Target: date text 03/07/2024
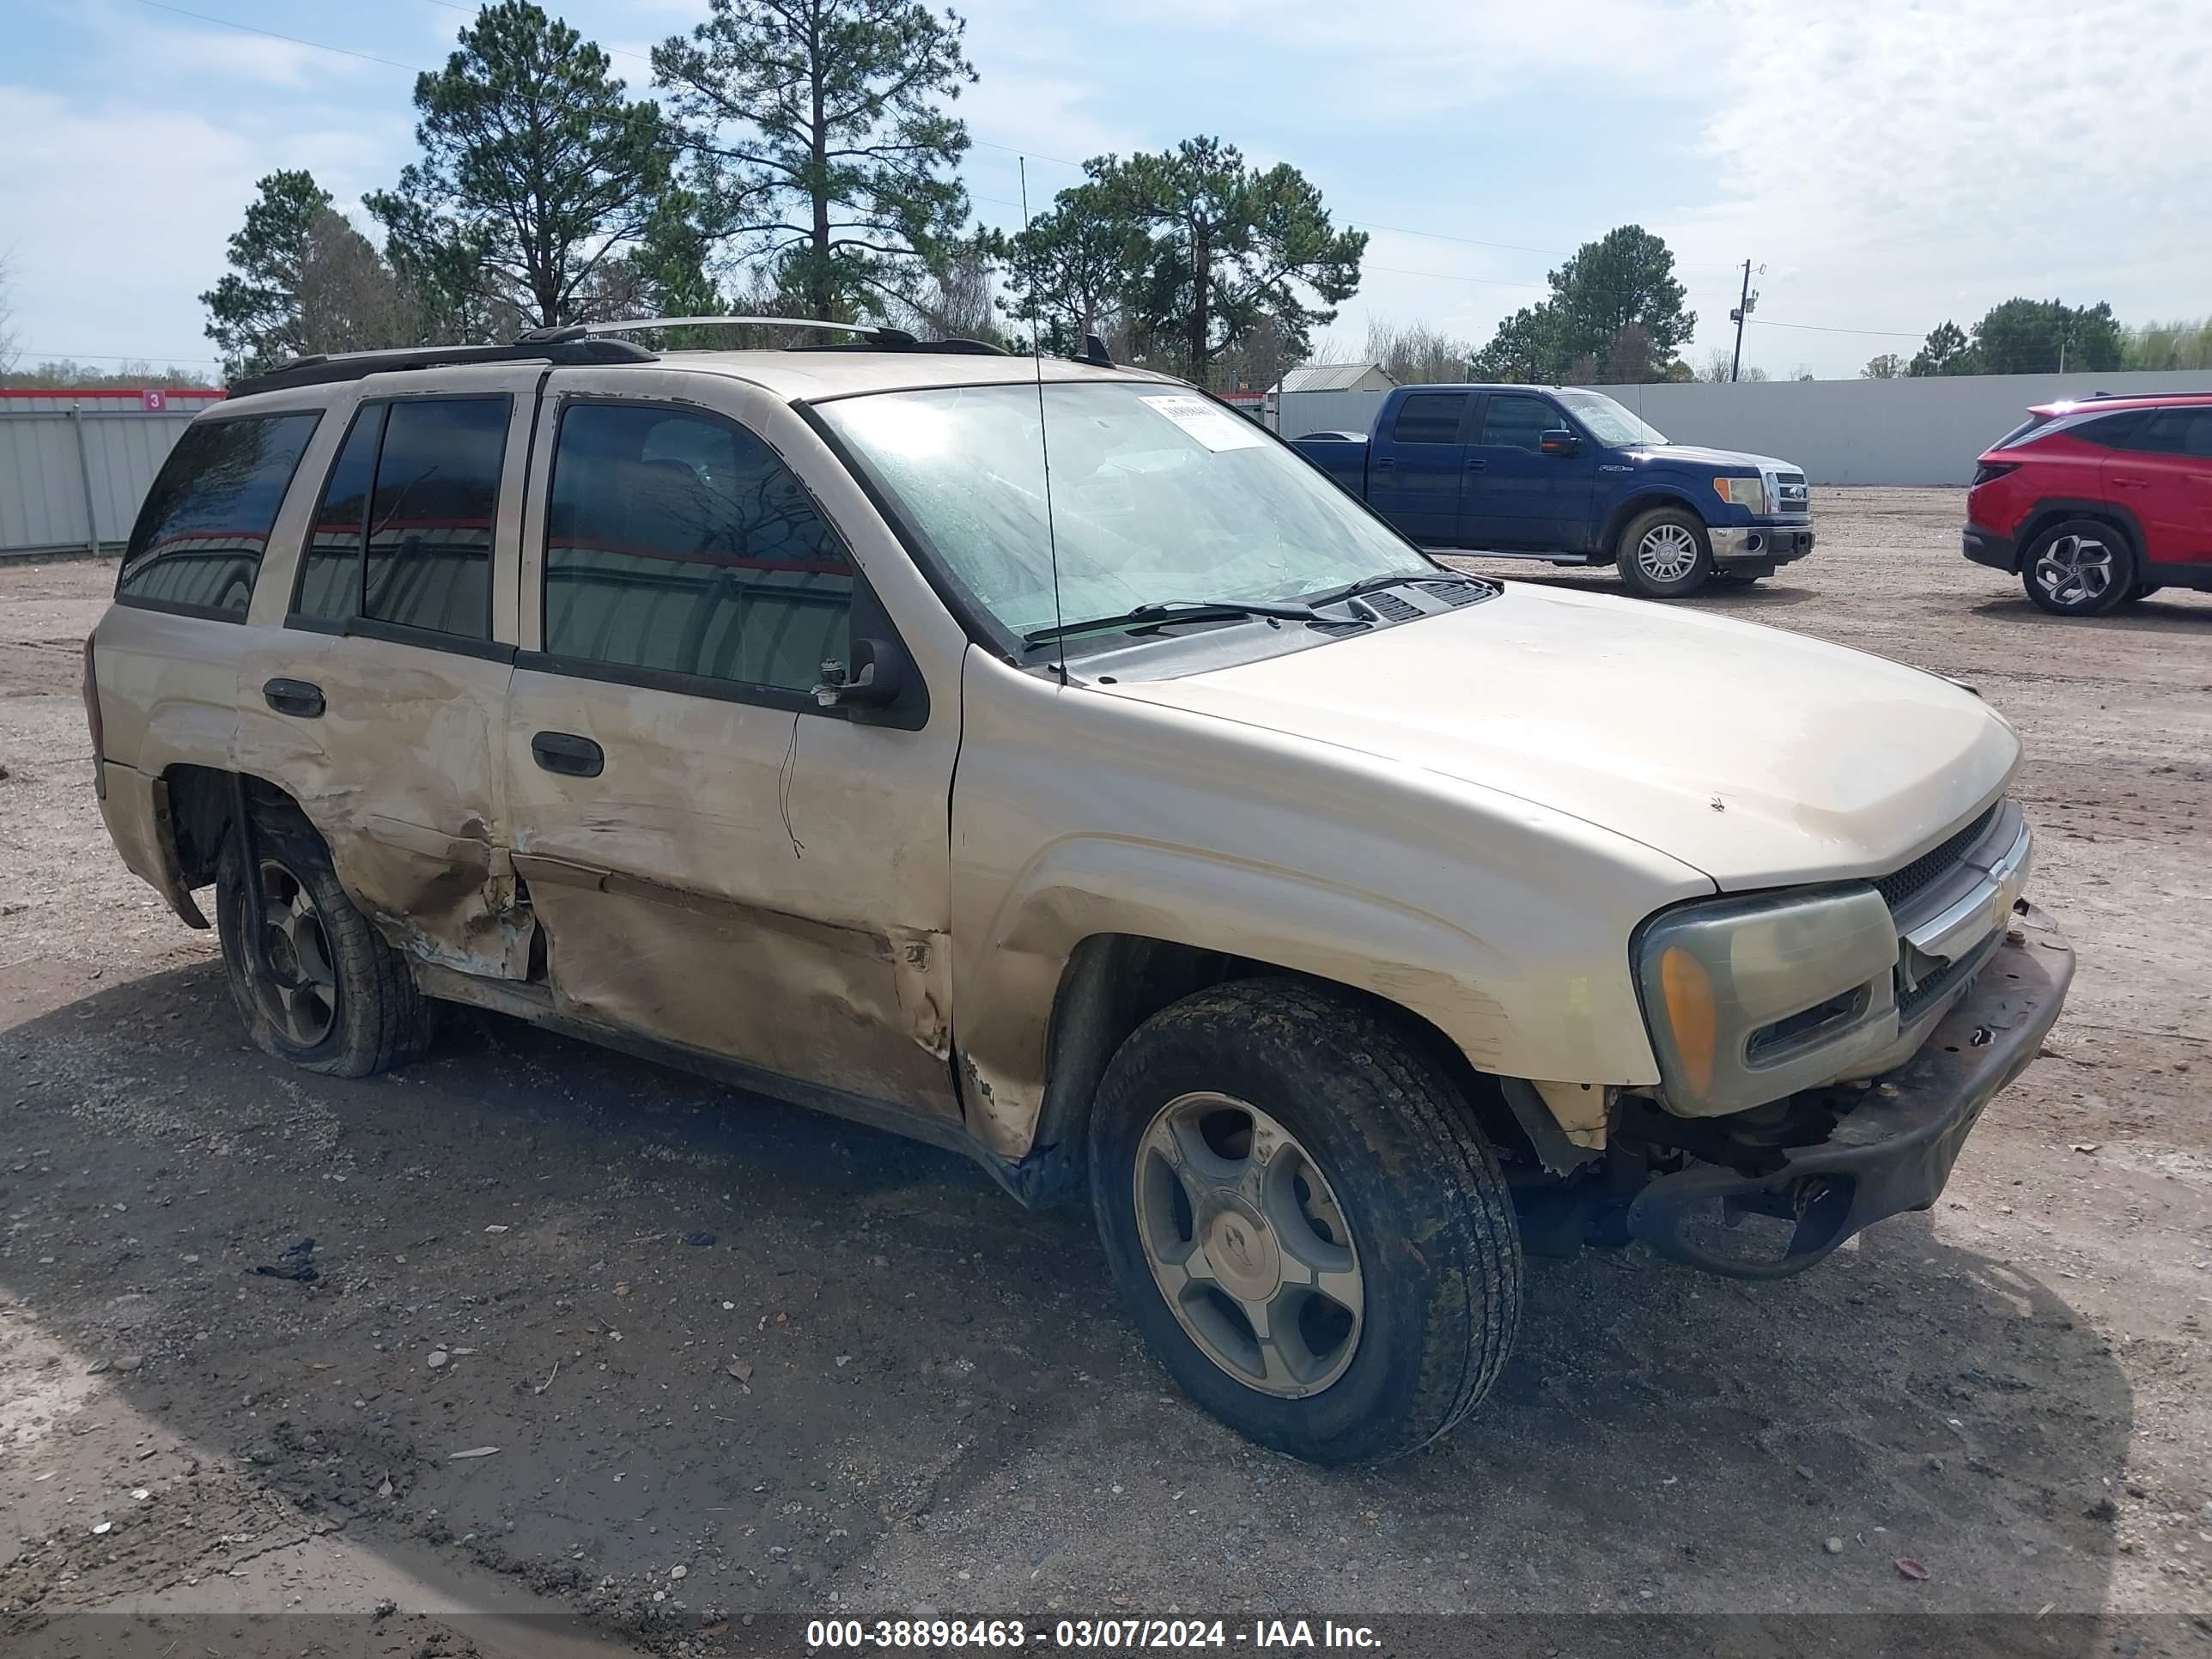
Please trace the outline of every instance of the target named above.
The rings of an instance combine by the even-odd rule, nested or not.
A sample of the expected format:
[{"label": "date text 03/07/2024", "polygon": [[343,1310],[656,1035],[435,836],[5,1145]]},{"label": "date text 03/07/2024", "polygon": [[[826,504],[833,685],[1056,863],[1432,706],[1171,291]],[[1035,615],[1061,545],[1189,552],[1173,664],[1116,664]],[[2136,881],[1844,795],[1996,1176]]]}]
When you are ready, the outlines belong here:
[{"label": "date text 03/07/2024", "polygon": [[809,1653],[850,1650],[1001,1649],[1034,1647],[1075,1650],[1195,1650],[1241,1647],[1261,1650],[1370,1650],[1382,1640],[1370,1626],[1301,1619],[1256,1620],[1248,1627],[1220,1620],[1120,1618],[1105,1620],[1062,1619],[1048,1626],[1018,1620],[830,1620],[809,1621],[805,1636]]}]

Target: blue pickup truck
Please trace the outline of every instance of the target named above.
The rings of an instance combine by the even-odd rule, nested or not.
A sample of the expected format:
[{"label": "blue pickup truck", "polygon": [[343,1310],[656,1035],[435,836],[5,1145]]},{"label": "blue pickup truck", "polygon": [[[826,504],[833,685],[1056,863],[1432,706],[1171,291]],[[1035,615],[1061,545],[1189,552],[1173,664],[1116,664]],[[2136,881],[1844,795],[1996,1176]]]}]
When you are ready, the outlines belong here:
[{"label": "blue pickup truck", "polygon": [[1390,391],[1369,434],[1323,431],[1295,438],[1295,447],[1419,544],[1576,564],[1616,564],[1626,585],[1645,598],[1678,598],[1697,592],[1711,580],[1750,582],[1810,552],[1814,538],[1803,471],[1776,459],[1675,444],[1615,400],[1589,390],[1513,385],[1416,385]]}]

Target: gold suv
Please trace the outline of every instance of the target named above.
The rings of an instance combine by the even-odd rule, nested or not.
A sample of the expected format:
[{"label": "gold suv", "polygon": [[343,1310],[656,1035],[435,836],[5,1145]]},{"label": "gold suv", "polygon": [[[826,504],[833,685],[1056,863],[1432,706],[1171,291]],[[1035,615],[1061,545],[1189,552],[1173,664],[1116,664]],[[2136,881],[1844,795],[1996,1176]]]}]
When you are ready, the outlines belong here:
[{"label": "gold suv", "polygon": [[1932,1202],[1984,1104],[2025,1066],[2060,1010],[2072,953],[2022,896],[2033,837],[2006,789],[2020,757],[2012,728],[1968,691],[1930,676],[1785,633],[1583,592],[1496,583],[1431,560],[1267,431],[1186,386],[1103,361],[1039,361],[877,331],[849,346],[665,355],[580,327],[485,346],[303,360],[243,384],[188,428],[150,491],[85,662],[100,799],[123,860],[196,927],[211,905],[240,1014],[268,1054],[318,1073],[360,1077],[420,1054],[439,1001],[465,1002],[632,1049],[971,1156],[1025,1203],[1087,1194],[1130,1315],[1186,1389],[1246,1435],[1327,1462],[1401,1454],[1449,1428],[1496,1378],[1516,1328],[1522,1251],[1642,1242],[1694,1266],[1755,1277],[1798,1272],[1879,1218]]}]

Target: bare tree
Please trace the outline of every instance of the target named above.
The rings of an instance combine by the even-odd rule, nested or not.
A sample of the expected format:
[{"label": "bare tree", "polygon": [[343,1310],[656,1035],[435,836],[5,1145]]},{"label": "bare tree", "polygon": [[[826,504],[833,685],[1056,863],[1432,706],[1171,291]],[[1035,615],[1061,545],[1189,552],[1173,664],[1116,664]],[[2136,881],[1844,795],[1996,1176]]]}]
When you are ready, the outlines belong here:
[{"label": "bare tree", "polygon": [[1610,345],[1602,367],[1607,383],[1619,385],[1636,384],[1656,378],[1659,369],[1656,343],[1650,331],[1637,321],[1624,325],[1615,335]]},{"label": "bare tree", "polygon": [[995,343],[996,280],[991,238],[981,234],[953,244],[908,291],[886,305],[895,323],[926,337],[975,339]]},{"label": "bare tree", "polygon": [[6,254],[0,254],[0,375],[5,375],[15,368],[19,355],[19,339],[11,324],[12,312],[9,293],[12,284],[10,259]]},{"label": "bare tree", "polygon": [[[1716,346],[1707,350],[1696,368],[1696,380],[1710,383],[1727,383],[1732,379],[1733,353],[1729,346]],[[1736,378],[1747,382],[1764,382],[1771,378],[1767,371],[1756,366],[1745,365]]]},{"label": "bare tree", "polygon": [[1476,349],[1471,343],[1419,321],[1403,325],[1384,319],[1370,319],[1365,337],[1366,360],[1379,364],[1401,385],[1463,380],[1469,377],[1469,361]]},{"label": "bare tree", "polygon": [[335,210],[325,206],[313,216],[307,228],[299,272],[299,327],[306,350],[337,353],[413,344],[419,339],[420,313],[371,243]]}]

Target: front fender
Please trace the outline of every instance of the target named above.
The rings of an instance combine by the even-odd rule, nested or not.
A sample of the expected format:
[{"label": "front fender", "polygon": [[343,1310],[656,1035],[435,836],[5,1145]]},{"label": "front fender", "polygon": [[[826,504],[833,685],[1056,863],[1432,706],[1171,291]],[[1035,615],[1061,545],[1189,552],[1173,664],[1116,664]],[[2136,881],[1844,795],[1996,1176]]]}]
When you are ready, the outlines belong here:
[{"label": "front fender", "polygon": [[1129,935],[1259,962],[1365,991],[1417,1014],[1441,1030],[1482,1070],[1510,1069],[1516,1042],[1506,1010],[1483,986],[1515,975],[1511,963],[1486,942],[1428,914],[1284,869],[1116,836],[1075,836],[1048,847],[1018,878],[981,950],[967,956],[974,976],[958,988],[964,1080],[970,1091],[971,1129],[997,1152],[1018,1158],[1033,1139],[1048,1073],[1048,1035],[1065,967],[1084,940],[1102,934]]}]

